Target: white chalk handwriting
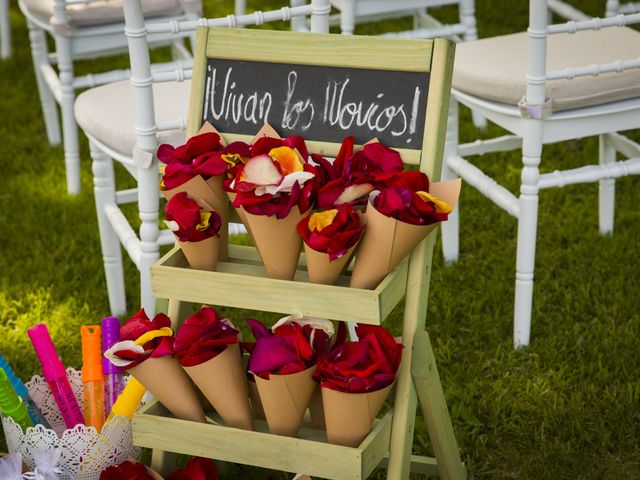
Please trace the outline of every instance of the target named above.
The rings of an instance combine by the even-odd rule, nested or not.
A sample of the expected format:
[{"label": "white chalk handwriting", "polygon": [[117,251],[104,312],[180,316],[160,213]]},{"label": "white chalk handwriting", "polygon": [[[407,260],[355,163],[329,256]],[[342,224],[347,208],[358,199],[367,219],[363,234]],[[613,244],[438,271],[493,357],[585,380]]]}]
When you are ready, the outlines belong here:
[{"label": "white chalk handwriting", "polygon": [[[304,133],[317,124],[347,133],[353,130],[366,130],[372,134],[387,134],[411,144],[418,124],[419,103],[425,87],[418,85],[398,95],[395,84],[386,85],[373,95],[369,85],[359,85],[352,80],[347,71],[342,79],[330,78],[320,81],[325,91],[316,96],[303,93],[304,79],[295,68],[289,70],[282,91],[274,91],[270,81],[270,92],[259,77],[250,80],[234,72],[234,67],[218,67],[208,64],[206,79],[203,118],[232,125],[250,124],[261,125],[269,121],[276,122],[284,129]],[[313,85],[317,87],[318,79],[313,78]]]}]

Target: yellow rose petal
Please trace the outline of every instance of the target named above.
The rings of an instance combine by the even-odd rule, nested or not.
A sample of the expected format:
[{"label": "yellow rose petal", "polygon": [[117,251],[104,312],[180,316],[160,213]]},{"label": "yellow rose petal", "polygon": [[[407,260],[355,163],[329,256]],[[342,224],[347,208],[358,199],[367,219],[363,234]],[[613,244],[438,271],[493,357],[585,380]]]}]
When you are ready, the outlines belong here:
[{"label": "yellow rose petal", "polygon": [[420,198],[426,202],[430,201],[434,203],[436,207],[436,211],[439,213],[450,213],[453,209],[453,207],[444,201],[439,199],[425,191],[417,191],[416,193]]},{"label": "yellow rose petal", "polygon": [[310,216],[309,223],[309,227],[310,231],[321,231],[327,226],[331,225],[338,212],[337,208],[321,212],[315,213]]},{"label": "yellow rose petal", "polygon": [[210,216],[211,218],[211,212],[205,211],[200,211],[200,223],[196,226],[196,230],[198,231],[202,231],[206,230],[209,226]]},{"label": "yellow rose petal", "polygon": [[303,170],[303,164],[297,152],[289,147],[284,146],[272,149],[271,149],[268,155],[279,164],[282,169],[284,175]]},{"label": "yellow rose petal", "polygon": [[234,166],[239,163],[246,163],[245,159],[239,155],[237,154],[225,154],[221,155],[222,160],[231,166]]},{"label": "yellow rose petal", "polygon": [[150,331],[145,333],[135,340],[136,345],[143,345],[156,338],[169,336],[173,335],[173,330],[169,327],[162,327],[161,329],[155,330]]}]

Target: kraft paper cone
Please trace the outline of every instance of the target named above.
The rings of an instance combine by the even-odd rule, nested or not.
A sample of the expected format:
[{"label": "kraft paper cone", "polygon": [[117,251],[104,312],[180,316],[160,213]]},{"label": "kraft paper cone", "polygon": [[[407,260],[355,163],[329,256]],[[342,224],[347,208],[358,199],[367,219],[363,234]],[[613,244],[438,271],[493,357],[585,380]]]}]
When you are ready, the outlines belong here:
[{"label": "kraft paper cone", "polygon": [[215,357],[198,365],[183,368],[195,384],[199,388],[228,426],[248,430],[253,430],[253,424],[245,375],[243,365],[238,343],[229,346],[222,352]]},{"label": "kraft paper cone", "polygon": [[267,421],[270,433],[292,437],[297,435],[317,383],[312,379],[312,375],[316,368],[316,365],[296,374],[280,375],[270,375],[269,381],[258,376],[254,376]]},{"label": "kraft paper cone", "polygon": [[222,187],[223,175],[212,177],[205,181],[202,176],[198,175],[183,184],[170,190],[164,190],[160,192],[168,202],[176,193],[185,192],[192,198],[196,200],[202,200],[216,212],[220,215],[222,221],[220,231],[220,249],[219,258],[224,261],[228,259],[228,222],[229,216],[228,207],[228,200]]},{"label": "kraft paper cone", "polygon": [[265,123],[258,132],[255,136],[251,142],[253,144],[259,139],[265,136],[273,138],[281,139],[281,137],[269,123]]},{"label": "kraft paper cone", "polygon": [[310,402],[309,409],[310,416],[311,420],[311,424],[314,429],[325,430],[326,426],[325,425],[324,408],[322,400],[322,394],[319,386],[317,384]]},{"label": "kraft paper cone", "polygon": [[252,413],[254,419],[266,420],[266,418],[256,383],[254,381],[248,380],[249,393]]},{"label": "kraft paper cone", "polygon": [[[373,207],[372,201],[379,192],[375,191],[370,195],[365,214],[365,222],[367,226],[360,244],[351,278],[350,286],[356,288],[374,289],[395,266],[408,255],[430,233],[437,227],[439,223],[428,225],[412,225],[384,215]],[[430,193],[455,207],[459,195],[461,183],[460,179],[435,183],[430,186]]]},{"label": "kraft paper cone", "polygon": [[216,270],[219,255],[220,237],[213,236],[197,242],[187,242],[177,241],[192,269],[212,271]]},{"label": "kraft paper cone", "polygon": [[206,422],[205,415],[194,388],[189,378],[180,365],[177,359],[171,356],[165,356],[157,358],[149,358],[138,365],[129,369],[130,373],[152,393],[156,399],[166,407],[175,417],[185,420],[200,422]]},{"label": "kraft paper cone", "polygon": [[337,279],[347,266],[355,250],[357,243],[352,247],[343,255],[334,261],[330,261],[329,254],[314,250],[305,243],[304,247],[306,255],[307,267],[310,282],[318,284],[334,285]]},{"label": "kraft paper cone", "polygon": [[382,389],[367,393],[345,393],[326,388],[321,388],[328,442],[334,444],[351,447],[358,447],[371,430],[374,421],[392,388],[393,384]]},{"label": "kraft paper cone", "polygon": [[220,137],[220,142],[223,147],[227,146],[227,144],[221,133],[209,122],[207,120],[202,126],[200,129],[194,136],[199,135],[205,133],[215,133],[219,135]]},{"label": "kraft paper cone", "polygon": [[[246,228],[249,234],[251,235],[251,231],[247,221],[246,220],[246,213],[243,207],[233,207],[237,214],[240,219]],[[233,192],[227,192],[227,195],[231,204],[235,200],[237,193]]]},{"label": "kraft paper cone", "polygon": [[302,239],[295,228],[304,215],[300,213],[298,207],[294,206],[288,216],[279,220],[275,216],[255,215],[245,211],[245,215],[247,228],[251,235],[265,267],[269,278],[288,280],[293,280],[301,250]]}]

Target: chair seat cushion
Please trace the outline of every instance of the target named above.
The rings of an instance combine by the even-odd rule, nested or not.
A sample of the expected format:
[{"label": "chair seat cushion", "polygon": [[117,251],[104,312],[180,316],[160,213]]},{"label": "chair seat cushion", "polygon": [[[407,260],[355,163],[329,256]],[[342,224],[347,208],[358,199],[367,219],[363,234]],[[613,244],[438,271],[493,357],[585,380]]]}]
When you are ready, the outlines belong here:
[{"label": "chair seat cushion", "polygon": [[[99,25],[120,22],[124,21],[123,4],[123,0],[102,0],[84,4],[79,4],[67,5],[67,13],[69,25],[80,26]],[[177,15],[183,12],[183,10],[180,0],[142,0],[143,10],[146,17],[152,17],[170,15]],[[41,17],[46,21],[53,16],[53,0],[23,0],[23,4],[33,15]]]},{"label": "chair seat cushion", "polygon": [[[75,115],[79,126],[86,132],[109,147],[127,156],[131,156],[135,145],[133,88],[128,81],[122,81],[93,88],[81,93],[77,98],[75,104]],[[182,118],[186,120],[189,100],[190,81],[180,82],[157,83],[153,85],[154,97],[154,106],[157,121],[168,121]],[[169,143],[176,145],[184,143],[185,135],[185,130],[158,131],[158,142],[163,143]]]},{"label": "chair seat cushion", "polygon": [[[457,44],[453,82],[454,89],[488,100],[516,105],[525,94],[528,63],[528,38],[525,32]],[[554,34],[547,38],[547,71],[598,64],[611,63],[616,60],[628,60],[640,57],[640,32],[627,28],[607,28],[600,31],[583,31],[572,34]],[[546,83],[546,96],[551,98],[553,111],[574,109],[628,99],[640,96],[640,68],[622,72],[580,77],[569,80],[554,80]]]}]

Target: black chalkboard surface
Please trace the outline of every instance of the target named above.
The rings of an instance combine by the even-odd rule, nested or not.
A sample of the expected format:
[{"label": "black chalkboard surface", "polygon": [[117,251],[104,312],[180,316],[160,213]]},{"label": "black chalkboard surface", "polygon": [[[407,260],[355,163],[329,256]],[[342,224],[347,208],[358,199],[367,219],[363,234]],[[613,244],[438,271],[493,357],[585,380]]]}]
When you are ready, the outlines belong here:
[{"label": "black chalkboard surface", "polygon": [[423,73],[320,66],[300,65],[208,58],[204,88],[203,121],[209,121],[221,132],[252,135],[267,121],[283,136],[302,135],[308,140],[340,143],[345,136],[353,134],[359,144],[376,137],[386,145],[396,148],[418,149],[422,147],[429,73]]}]

